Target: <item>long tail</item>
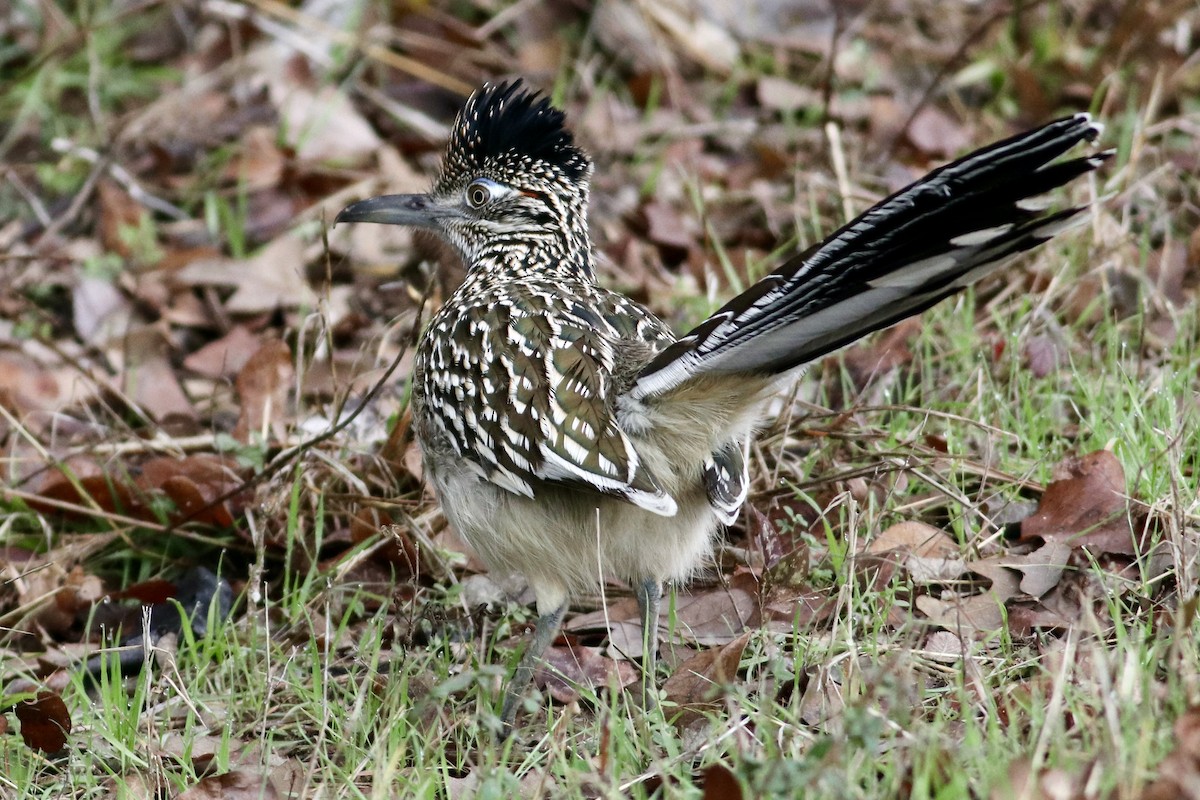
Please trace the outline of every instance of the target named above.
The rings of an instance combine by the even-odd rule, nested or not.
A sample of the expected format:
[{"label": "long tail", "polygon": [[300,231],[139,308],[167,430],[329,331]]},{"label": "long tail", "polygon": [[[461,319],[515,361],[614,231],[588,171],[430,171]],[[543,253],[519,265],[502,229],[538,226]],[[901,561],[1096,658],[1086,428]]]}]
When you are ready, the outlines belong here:
[{"label": "long tail", "polygon": [[661,395],[698,376],[741,373],[774,374],[784,372],[925,309],[999,268],[1008,257],[1029,250],[1083,219],[1080,206],[1051,211],[1051,201],[1043,195],[1100,166],[1112,154],[1111,150],[1055,163],[1050,162],[1082,141],[1094,142],[1103,128],[1087,114],[1078,114],[985,147],[935,171],[879,203],[812,249],[792,258],[655,357],[640,374],[630,393],[634,400]]}]

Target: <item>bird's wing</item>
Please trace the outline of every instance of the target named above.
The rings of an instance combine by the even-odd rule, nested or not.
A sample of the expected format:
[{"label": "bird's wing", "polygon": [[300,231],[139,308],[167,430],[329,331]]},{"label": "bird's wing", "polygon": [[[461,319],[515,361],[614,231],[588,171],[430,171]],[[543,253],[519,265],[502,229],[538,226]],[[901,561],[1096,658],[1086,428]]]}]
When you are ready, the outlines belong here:
[{"label": "bird's wing", "polygon": [[633,442],[619,426],[613,408],[616,353],[623,332],[595,308],[591,298],[581,298],[553,285],[522,287],[519,297],[512,287],[492,304],[456,309],[451,317],[437,316],[430,324],[444,326],[442,335],[430,337],[432,345],[421,366],[424,403],[457,452],[486,479],[507,490],[534,498],[539,485],[549,482],[584,487],[624,499],[657,514],[673,516],[678,508],[644,464]]}]

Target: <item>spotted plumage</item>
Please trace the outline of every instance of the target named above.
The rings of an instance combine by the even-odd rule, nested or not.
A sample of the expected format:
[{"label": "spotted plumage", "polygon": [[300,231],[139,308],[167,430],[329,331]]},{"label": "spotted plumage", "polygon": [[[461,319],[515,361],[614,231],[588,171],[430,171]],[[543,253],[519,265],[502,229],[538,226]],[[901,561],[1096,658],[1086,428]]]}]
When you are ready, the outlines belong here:
[{"label": "spotted plumage", "polygon": [[[515,282],[490,270],[473,271],[432,320],[417,352],[415,402],[423,426],[433,429],[480,477],[514,493],[535,499],[539,484],[549,481],[589,488],[627,500],[656,513],[673,515],[675,505],[620,424],[614,402],[622,376],[617,373],[617,352],[631,340],[645,343],[656,352],[675,340],[663,323],[643,308],[590,283],[547,279],[540,271]],[[713,483],[715,510],[727,506],[728,489],[719,480]]]},{"label": "spotted plumage", "polygon": [[646,308],[596,284],[587,218],[591,163],[565,127],[562,113],[517,82],[487,86],[469,98],[453,127],[440,174],[429,194],[383,196],[350,205],[337,219],[408,225],[432,229],[459,251],[468,276],[432,318],[417,348],[412,394],[414,426],[428,475],[448,520],[494,570],[523,574],[536,596],[540,616],[533,640],[510,683],[501,719],[510,726],[535,664],[554,636],[570,595],[616,579],[635,586],[646,633],[646,665],[653,671],[661,583],[686,578],[707,560],[718,526],[735,522],[749,488],[747,441],[778,376],[883,326],[920,311],[997,268],[1008,256],[1030,249],[1082,218],[1079,207],[1055,210],[1043,195],[1100,166],[1108,152],[1055,162],[1074,145],[1096,139],[1100,129],[1085,115],[1072,116],[972,153],[889,197],[814,248],[795,256],[680,339]]}]

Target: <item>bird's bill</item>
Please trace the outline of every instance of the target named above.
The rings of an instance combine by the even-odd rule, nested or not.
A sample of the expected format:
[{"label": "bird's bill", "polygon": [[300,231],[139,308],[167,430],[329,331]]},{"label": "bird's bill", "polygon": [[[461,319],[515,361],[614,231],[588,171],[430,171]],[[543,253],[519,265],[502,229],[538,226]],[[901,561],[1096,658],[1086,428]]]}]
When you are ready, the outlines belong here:
[{"label": "bird's bill", "polygon": [[334,225],[344,222],[364,222],[421,227],[435,227],[439,220],[451,217],[461,216],[461,211],[456,207],[444,205],[428,194],[398,194],[374,197],[353,203],[342,210],[334,220]]}]

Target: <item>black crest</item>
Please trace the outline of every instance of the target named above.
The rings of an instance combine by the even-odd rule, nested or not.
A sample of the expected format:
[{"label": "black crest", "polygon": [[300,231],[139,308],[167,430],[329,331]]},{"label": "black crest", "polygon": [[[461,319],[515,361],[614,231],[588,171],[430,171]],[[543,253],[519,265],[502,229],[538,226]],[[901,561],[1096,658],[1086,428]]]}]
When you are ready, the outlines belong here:
[{"label": "black crest", "polygon": [[448,162],[461,159],[467,168],[479,168],[488,160],[507,159],[527,159],[546,163],[563,171],[572,180],[582,179],[587,173],[589,163],[586,155],[574,143],[572,134],[565,126],[565,114],[537,92],[526,89],[519,79],[510,83],[489,84],[472,94],[457,118],[448,149]]}]

